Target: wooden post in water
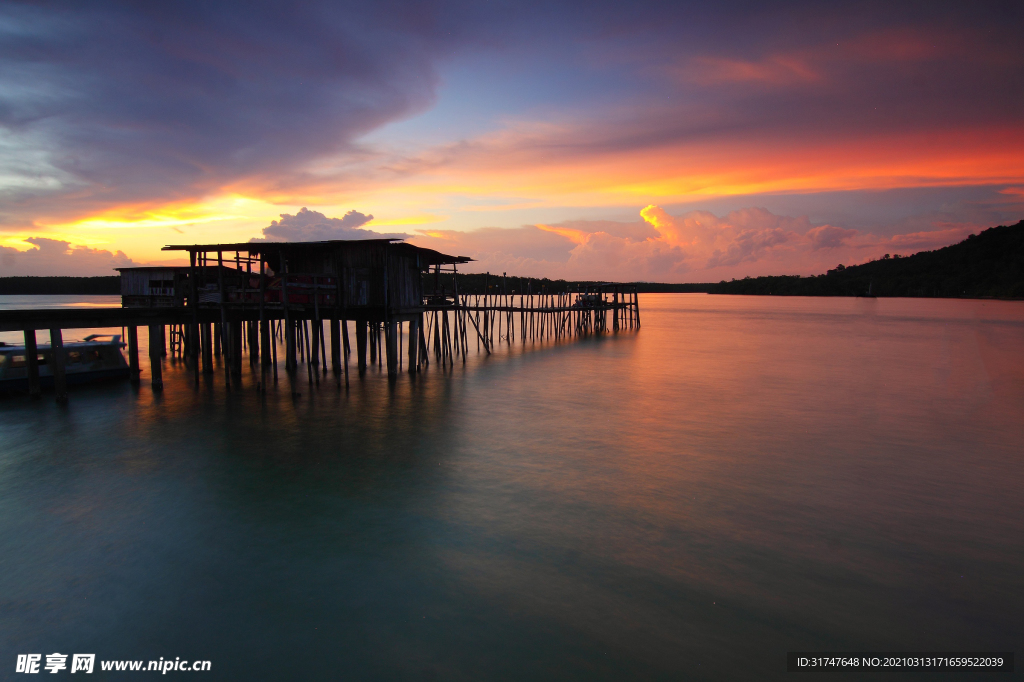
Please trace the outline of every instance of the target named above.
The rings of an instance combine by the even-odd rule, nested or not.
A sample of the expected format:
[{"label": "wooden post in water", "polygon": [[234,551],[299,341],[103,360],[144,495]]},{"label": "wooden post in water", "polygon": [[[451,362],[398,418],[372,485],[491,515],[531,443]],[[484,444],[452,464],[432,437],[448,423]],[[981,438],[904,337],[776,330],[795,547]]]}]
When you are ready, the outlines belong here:
[{"label": "wooden post in water", "polygon": [[57,404],[65,404],[68,400],[65,361],[66,361],[62,338],[62,331],[58,328],[50,329],[52,373],[54,378],[54,384]]},{"label": "wooden post in water", "polygon": [[246,323],[248,335],[249,357],[249,362],[250,366],[254,366],[259,362],[260,354],[260,345],[258,324],[248,320]]},{"label": "wooden post in water", "polygon": [[297,367],[296,344],[296,334],[295,323],[290,314],[289,304],[288,300],[289,296],[287,284],[288,284],[288,277],[287,272],[283,275],[282,282],[282,299],[284,303],[285,323],[285,342],[286,346],[285,353],[285,367],[287,371],[294,371]]},{"label": "wooden post in water", "polygon": [[153,390],[162,390],[163,385],[162,378],[162,369],[161,360],[164,348],[162,340],[162,325],[149,325],[149,356],[151,368],[151,382]]},{"label": "wooden post in water", "polygon": [[277,356],[277,335],[274,329],[276,322],[272,321],[269,324],[271,328],[270,332],[271,356],[275,385],[277,381],[277,367],[278,363]]},{"label": "wooden post in water", "polygon": [[189,303],[192,309],[192,323],[189,327],[187,338],[190,344],[189,349],[189,355],[192,359],[194,363],[194,376],[196,385],[199,385],[199,369],[198,356],[195,351],[198,334],[198,273],[196,269],[196,260],[197,254],[195,250],[190,250],[190,269],[189,276],[191,293]]},{"label": "wooden post in water", "polygon": [[213,361],[213,331],[211,323],[203,323],[201,326],[201,340],[202,348],[201,352],[202,360],[202,372],[205,374],[214,374]]},{"label": "wooden post in water", "polygon": [[228,359],[231,369],[231,373],[236,379],[240,379],[242,374],[242,347],[243,333],[241,321],[233,321],[229,323],[230,333],[230,350],[228,354]]},{"label": "wooden post in water", "polygon": [[392,319],[388,323],[385,339],[387,367],[388,375],[390,379],[397,378],[398,360],[398,351],[397,347],[398,331],[398,322]]},{"label": "wooden post in water", "polygon": [[367,341],[368,323],[364,320],[358,320],[356,323],[356,332],[357,354],[358,368],[360,372],[366,371],[367,363]]},{"label": "wooden post in water", "polygon": [[264,304],[265,302],[265,261],[262,253],[260,256],[260,276],[259,299],[258,307],[259,309],[259,328],[261,352],[260,373],[260,391],[266,391],[266,371],[271,362],[271,335],[270,326],[266,316]]},{"label": "wooden post in water", "polygon": [[41,391],[39,375],[38,354],[36,339],[36,333],[34,329],[26,329],[24,332],[29,394],[32,399],[37,399],[41,397]]},{"label": "wooden post in water", "polygon": [[613,294],[613,331],[619,331],[619,312],[618,307],[619,299],[618,288],[616,287]]},{"label": "wooden post in water", "polygon": [[375,364],[377,361],[379,341],[379,334],[378,323],[375,322],[370,324],[369,347],[369,360],[371,365]]},{"label": "wooden post in water", "polygon": [[318,319],[310,320],[311,338],[311,356],[307,359],[313,366],[314,371],[319,371],[320,360],[319,356],[320,344],[320,338],[322,331],[322,322]]},{"label": "wooden post in water", "polygon": [[223,274],[224,269],[223,262],[223,251],[217,251],[217,276],[219,296],[219,303],[221,322],[222,334],[229,343],[224,346],[225,356],[225,376],[226,382],[230,385],[231,367],[235,361],[234,352],[236,337],[241,337],[237,330],[233,326],[229,327],[227,320],[226,305],[226,295]]},{"label": "wooden post in water", "polygon": [[429,365],[429,356],[425,333],[425,320],[428,319],[424,313],[419,313],[418,333],[419,355],[420,361],[424,364]]},{"label": "wooden post in water", "polygon": [[416,373],[418,369],[419,327],[419,320],[418,317],[409,322],[408,341],[408,371],[411,373]]},{"label": "wooden post in water", "polygon": [[332,370],[336,373],[340,372],[341,366],[341,325],[338,319],[330,319],[331,352],[331,364]]},{"label": "wooden post in water", "polygon": [[136,326],[128,326],[127,329],[130,373],[129,376],[131,383],[136,384],[140,382],[139,354],[137,328]]}]

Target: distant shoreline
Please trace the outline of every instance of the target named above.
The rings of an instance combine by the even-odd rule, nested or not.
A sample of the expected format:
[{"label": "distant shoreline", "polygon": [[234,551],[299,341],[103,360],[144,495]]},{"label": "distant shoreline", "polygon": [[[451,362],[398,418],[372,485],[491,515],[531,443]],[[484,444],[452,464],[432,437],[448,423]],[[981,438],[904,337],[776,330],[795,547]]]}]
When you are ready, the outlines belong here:
[{"label": "distant shoreline", "polygon": [[30,276],[0,277],[0,295],[120,295],[120,278],[117,274],[113,276],[83,277],[57,276]]},{"label": "distant shoreline", "polygon": [[[667,283],[647,282],[621,283],[641,293],[697,293],[745,295],[855,297],[962,298],[1002,300],[1024,300],[1024,224],[1023,220],[1014,225],[993,227],[953,245],[908,256],[895,255],[853,266],[840,265],[824,274],[806,277],[798,275],[768,276],[710,283]],[[461,294],[555,294],[576,291],[607,282],[554,280],[487,273],[460,273],[454,282],[452,273],[439,273],[435,283],[451,293],[456,287]],[[0,277],[0,295],[120,295],[120,279],[117,275],[94,277],[29,276]]]},{"label": "distant shoreline", "polygon": [[[0,295],[116,295],[120,293],[120,276],[79,277],[61,276],[20,276],[16,277],[0,277]],[[486,287],[490,293],[520,293],[523,289],[536,293],[563,293],[570,289],[582,288],[596,283],[533,278],[503,277],[499,275],[465,274],[459,273],[458,278],[460,293],[483,294]],[[638,293],[706,293],[715,285],[711,283],[643,283],[635,283]],[[450,292],[450,273],[442,276],[442,284],[447,284]],[[635,286],[632,282],[624,286]]]}]

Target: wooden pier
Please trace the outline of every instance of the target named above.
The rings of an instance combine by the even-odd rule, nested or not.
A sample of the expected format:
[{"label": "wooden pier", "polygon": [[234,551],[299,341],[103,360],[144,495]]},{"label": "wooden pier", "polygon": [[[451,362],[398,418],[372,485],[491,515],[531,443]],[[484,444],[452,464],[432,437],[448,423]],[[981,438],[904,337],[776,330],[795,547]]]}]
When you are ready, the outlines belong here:
[{"label": "wooden pier", "polygon": [[[38,366],[35,360],[36,330],[49,329],[53,344],[51,350],[57,401],[66,401],[62,329],[123,327],[126,331],[131,381],[140,382],[138,326],[148,327],[152,387],[162,388],[161,358],[170,355],[189,362],[198,383],[201,374],[214,373],[214,357],[222,356],[227,385],[240,384],[244,355],[259,373],[259,391],[278,378],[278,345],[282,346],[284,372],[293,373],[304,369],[311,384],[318,384],[331,371],[338,382],[347,382],[352,351],[359,373],[372,364],[386,365],[389,378],[396,378],[401,368],[414,374],[433,361],[443,368],[464,362],[470,352],[492,353],[498,345],[560,339],[641,327],[636,286],[600,283],[562,294],[515,292],[472,294],[458,292],[457,266],[471,260],[409,245],[395,240],[369,240],[289,243],[265,242],[164,247],[189,252],[190,266],[175,268],[122,268],[122,308],[0,311],[0,331],[24,331],[30,395],[39,396]],[[452,285],[449,291],[441,286],[442,272]]]}]

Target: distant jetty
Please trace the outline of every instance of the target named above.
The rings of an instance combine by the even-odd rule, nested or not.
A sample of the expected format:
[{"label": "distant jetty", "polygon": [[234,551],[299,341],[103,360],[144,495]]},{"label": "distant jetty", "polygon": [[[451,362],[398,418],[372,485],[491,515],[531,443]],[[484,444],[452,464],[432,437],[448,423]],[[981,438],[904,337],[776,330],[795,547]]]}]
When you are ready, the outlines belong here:
[{"label": "distant jetty", "polygon": [[708,292],[714,294],[816,296],[859,296],[890,297],[989,298],[1024,299],[1024,220],[1013,225],[993,227],[953,245],[904,257],[886,255],[881,259],[854,266],[839,266],[825,274],[807,277],[795,276],[769,276],[721,282],[710,287]]},{"label": "distant jetty", "polygon": [[[605,284],[605,282],[497,275],[492,273],[446,273],[441,273],[439,283],[451,290],[456,288],[464,294],[479,295],[500,292],[510,294],[531,291],[537,294],[566,294]],[[0,295],[119,295],[121,291],[121,277],[115,275],[86,277],[64,276],[24,276],[0,277]],[[639,282],[628,284],[635,287],[638,293],[707,293],[716,283],[673,283]]]},{"label": "distant jetty", "polygon": [[[214,357],[224,354],[225,383],[241,387],[244,356],[258,373],[257,389],[262,391],[278,372],[278,340],[282,341],[285,371],[291,375],[304,365],[310,383],[318,385],[332,368],[337,384],[348,380],[348,358],[353,349],[361,375],[370,363],[386,364],[389,379],[396,379],[406,353],[405,372],[416,373],[432,362],[443,368],[466,360],[472,342],[489,355],[498,344],[578,337],[641,327],[637,291],[633,285],[593,284],[567,292],[517,290],[505,276],[491,285],[484,274],[483,294],[460,292],[457,266],[473,261],[470,257],[449,255],[390,239],[310,242],[270,242],[168,246],[163,249],[188,253],[189,266],[118,267],[122,307],[0,310],[0,331],[24,331],[23,351],[5,354],[34,397],[40,395],[40,359],[50,365],[58,402],[67,401],[66,363],[79,359],[64,351],[63,329],[125,327],[130,380],[140,382],[138,327],[148,327],[153,389],[162,389],[161,359],[170,354],[190,364],[198,385],[202,374],[214,374]],[[35,333],[48,328],[51,340],[48,354],[38,354]],[[354,325],[355,349],[350,344],[349,324]]]}]

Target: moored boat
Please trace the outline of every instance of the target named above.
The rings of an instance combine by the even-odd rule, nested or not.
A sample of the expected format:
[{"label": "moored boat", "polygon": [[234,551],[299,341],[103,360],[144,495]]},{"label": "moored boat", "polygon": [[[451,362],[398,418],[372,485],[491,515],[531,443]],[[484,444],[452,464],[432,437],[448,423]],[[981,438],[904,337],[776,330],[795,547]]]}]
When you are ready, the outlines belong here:
[{"label": "moored boat", "polygon": [[[130,369],[121,351],[125,346],[119,335],[91,335],[80,341],[72,341],[64,344],[66,378],[69,385],[86,383],[100,380],[128,378]],[[7,392],[28,390],[28,365],[25,345],[0,344],[0,392]],[[41,387],[51,387],[55,384],[52,369],[53,351],[49,344],[43,344],[37,347],[38,368]]]}]

